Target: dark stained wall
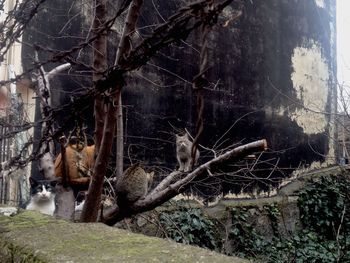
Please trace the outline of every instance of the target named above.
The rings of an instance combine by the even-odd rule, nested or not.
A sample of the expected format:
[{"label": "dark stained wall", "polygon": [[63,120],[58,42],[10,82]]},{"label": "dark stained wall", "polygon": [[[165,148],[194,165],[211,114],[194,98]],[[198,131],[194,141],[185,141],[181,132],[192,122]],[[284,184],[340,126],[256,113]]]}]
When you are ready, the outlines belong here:
[{"label": "dark stained wall", "polygon": [[[335,162],[334,129],[332,115],[322,113],[335,111],[336,88],[335,83],[335,0],[294,0],[255,0],[244,1],[241,18],[234,23],[228,22],[237,3],[233,4],[225,10],[209,37],[209,49],[210,65],[206,75],[210,84],[205,88],[204,130],[199,142],[206,147],[218,150],[234,144],[248,142],[263,138],[267,138],[270,149],[261,159],[267,162],[260,165],[258,175],[263,177],[269,175],[273,178],[286,178],[298,167],[308,167]],[[196,100],[192,88],[191,81],[198,72],[199,65],[200,35],[198,30],[186,40],[163,50],[144,67],[128,76],[127,83],[123,93],[126,143],[125,152],[125,163],[139,161],[159,172],[176,168],[175,143],[175,133],[186,128],[193,134],[195,129],[196,117]],[[43,26],[42,21],[53,16],[48,12],[42,14],[24,36],[27,42],[40,42],[57,49],[68,49],[84,37],[88,29],[88,20],[86,16],[75,16],[73,23],[69,23],[63,32],[76,38],[58,38],[56,44],[52,44],[49,37],[38,34],[34,28],[59,36],[62,32],[51,31],[56,28],[61,28],[79,10],[78,6],[71,7],[71,1],[47,1],[48,8],[59,8],[63,14],[50,20],[50,24]],[[143,10],[138,33],[142,36],[148,35],[153,25],[159,24],[187,1],[175,0],[164,1],[156,0],[151,2],[146,1]],[[90,86],[90,79],[86,77],[61,77],[55,82],[54,103],[58,105],[69,100],[70,91]],[[115,40],[117,36],[114,32],[110,39],[110,57],[113,62]],[[92,109],[84,117],[89,126],[89,132],[93,132]],[[224,191],[239,189],[232,183],[220,183]],[[212,157],[211,151],[202,150],[200,163]],[[88,50],[82,53],[82,61],[88,63],[90,59]],[[276,163],[281,169],[270,174],[270,170]],[[256,180],[251,186],[257,184],[264,188],[267,181],[260,183]],[[23,54],[24,58],[33,51],[29,50]],[[115,31],[120,31],[121,25],[115,27]],[[26,59],[25,66],[29,67],[29,63]]]}]

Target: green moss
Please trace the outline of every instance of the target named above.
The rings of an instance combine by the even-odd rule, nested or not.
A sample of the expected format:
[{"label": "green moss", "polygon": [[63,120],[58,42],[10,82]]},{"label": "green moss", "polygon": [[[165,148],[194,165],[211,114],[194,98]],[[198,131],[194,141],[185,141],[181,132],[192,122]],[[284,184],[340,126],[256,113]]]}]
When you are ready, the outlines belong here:
[{"label": "green moss", "polygon": [[[0,226],[5,227],[10,230],[22,229],[43,226],[47,225],[53,222],[57,223],[56,224],[60,223],[60,221],[58,220],[54,220],[52,217],[40,214],[36,212],[32,211],[28,211],[24,212],[22,211],[17,215],[13,217],[6,217],[4,216],[0,217]],[[61,223],[64,222],[62,220]]]},{"label": "green moss", "polygon": [[9,253],[22,254],[28,258],[34,258],[27,261],[19,260],[13,262],[83,262],[85,263],[94,262],[193,262],[197,261],[204,262],[247,262],[242,260],[222,255],[203,249],[197,247],[187,246],[161,239],[132,233],[100,224],[92,224],[72,223],[61,220],[56,220],[51,217],[39,214],[35,212],[26,211],[13,217],[6,217],[0,216],[0,229],[1,235],[0,240],[8,242],[6,246],[4,244],[0,249],[0,253]]},{"label": "green moss", "polygon": [[10,242],[4,240],[0,238],[0,256],[1,262],[10,262],[37,263],[43,263],[48,262],[42,260],[38,258],[28,249],[17,246]]}]

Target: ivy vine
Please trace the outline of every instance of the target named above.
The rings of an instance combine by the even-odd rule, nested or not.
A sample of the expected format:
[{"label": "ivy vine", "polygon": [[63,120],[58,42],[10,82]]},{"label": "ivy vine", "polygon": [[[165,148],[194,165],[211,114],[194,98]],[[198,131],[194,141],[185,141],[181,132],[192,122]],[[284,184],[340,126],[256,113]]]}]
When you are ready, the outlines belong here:
[{"label": "ivy vine", "polygon": [[159,219],[162,226],[165,232],[166,236],[180,243],[196,245],[214,250],[218,250],[220,247],[217,228],[213,221],[204,215],[201,209],[195,208],[188,208],[182,207],[178,210],[173,212],[165,212],[161,213]]},{"label": "ivy vine", "polygon": [[299,194],[298,205],[300,212],[300,219],[303,225],[303,229],[299,230],[290,237],[281,237],[278,232],[278,219],[280,212],[276,204],[263,207],[270,219],[274,235],[273,239],[268,241],[256,231],[254,227],[247,219],[247,212],[242,208],[238,213],[236,209],[231,210],[234,215],[233,220],[231,233],[234,233],[233,238],[241,244],[235,246],[235,253],[236,255],[262,262],[287,263],[300,263],[304,262],[313,263],[321,263],[350,262],[350,191],[350,178],[348,174],[344,174],[336,176],[328,176],[322,177],[315,181],[311,181]]},{"label": "ivy vine", "polygon": [[[281,212],[277,204],[266,205],[263,212],[268,216],[274,236],[268,239],[258,232],[247,208],[242,207],[230,209],[231,226],[228,235],[230,245],[234,255],[254,260],[254,262],[279,263],[323,263],[350,262],[350,177],[348,173],[335,176],[325,176],[309,182],[307,186],[298,193],[298,205],[302,228],[289,236],[283,236],[279,234],[278,224],[281,219]],[[222,243],[218,237],[220,232],[216,223],[211,219],[204,215],[201,209],[183,207],[174,212],[163,212],[160,216],[160,221],[167,236],[178,242],[193,244],[215,250],[222,251]]]}]

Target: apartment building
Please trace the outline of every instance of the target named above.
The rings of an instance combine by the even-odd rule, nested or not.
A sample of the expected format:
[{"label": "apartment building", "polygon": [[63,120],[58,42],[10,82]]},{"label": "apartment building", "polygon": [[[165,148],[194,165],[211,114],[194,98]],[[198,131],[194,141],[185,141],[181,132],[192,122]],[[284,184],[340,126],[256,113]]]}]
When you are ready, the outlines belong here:
[{"label": "apartment building", "polygon": [[[28,196],[28,178],[30,174],[30,165],[19,169],[8,165],[10,159],[16,157],[21,151],[24,145],[33,134],[33,129],[8,136],[16,129],[26,122],[34,122],[35,107],[34,94],[33,90],[29,89],[28,81],[10,81],[23,73],[22,66],[21,57],[22,45],[20,37],[15,43],[11,45],[7,51],[1,50],[3,57],[0,61],[0,81],[9,81],[0,86],[0,160],[1,164],[0,173],[0,204],[18,205],[26,200]],[[4,23],[8,14],[15,6],[16,0],[6,0],[0,11],[0,26]],[[31,148],[23,154],[29,155]]]}]

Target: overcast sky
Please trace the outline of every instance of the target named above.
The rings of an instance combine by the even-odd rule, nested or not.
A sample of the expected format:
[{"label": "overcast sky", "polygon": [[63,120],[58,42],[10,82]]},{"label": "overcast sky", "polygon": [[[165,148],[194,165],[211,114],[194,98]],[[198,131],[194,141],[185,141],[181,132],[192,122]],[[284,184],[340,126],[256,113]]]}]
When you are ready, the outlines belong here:
[{"label": "overcast sky", "polygon": [[338,59],[338,79],[339,83],[345,82],[346,85],[350,85],[350,0],[336,0],[337,8],[337,53]]}]

